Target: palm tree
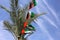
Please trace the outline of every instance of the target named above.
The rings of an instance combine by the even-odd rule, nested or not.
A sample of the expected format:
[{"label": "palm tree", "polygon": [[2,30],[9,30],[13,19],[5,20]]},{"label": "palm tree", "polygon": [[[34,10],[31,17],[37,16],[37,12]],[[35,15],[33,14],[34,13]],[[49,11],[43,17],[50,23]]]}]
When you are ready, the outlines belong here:
[{"label": "palm tree", "polygon": [[[10,0],[10,10],[3,6],[2,5],[0,5],[0,8],[4,9],[6,11],[8,12],[11,18],[12,24],[9,21],[4,21],[4,24],[7,29],[8,30],[13,34],[14,38],[16,37],[17,39],[14,40],[27,40],[27,37],[34,33],[35,29],[30,23],[39,16],[45,14],[44,12],[43,14],[35,14],[32,12],[32,16],[31,16],[31,13],[30,15],[32,18],[29,17],[29,19],[27,21],[26,18],[28,18],[28,15],[29,15],[29,9],[28,8],[30,4],[30,3],[26,5],[26,7],[22,8],[19,6],[19,0]],[[26,28],[24,28],[24,22],[26,22],[27,23]],[[30,34],[25,38],[24,37],[26,34]],[[24,29],[24,30],[23,29]],[[22,31],[23,30],[23,31]],[[24,32],[24,33],[23,32]],[[23,34],[22,33],[23,33]]]}]

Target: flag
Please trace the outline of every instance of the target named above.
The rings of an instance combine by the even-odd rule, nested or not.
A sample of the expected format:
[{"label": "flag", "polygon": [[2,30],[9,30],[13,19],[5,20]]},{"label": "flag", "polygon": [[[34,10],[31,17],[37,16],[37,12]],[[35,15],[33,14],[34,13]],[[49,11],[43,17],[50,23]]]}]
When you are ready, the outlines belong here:
[{"label": "flag", "polygon": [[29,34],[33,32],[34,31],[32,31],[28,29],[22,29],[21,34]]},{"label": "flag", "polygon": [[27,20],[25,23],[24,21],[24,27],[25,29],[28,24]]},{"label": "flag", "polygon": [[33,18],[35,16],[34,12],[31,12],[30,10],[29,15],[30,13],[30,18]]},{"label": "flag", "polygon": [[37,5],[36,0],[32,0],[32,1],[35,7]]},{"label": "flag", "polygon": [[30,9],[37,5],[36,0],[32,0],[32,1],[29,6],[28,8]]},{"label": "flag", "polygon": [[22,28],[21,34],[24,34],[25,32],[24,28],[23,30]]},{"label": "flag", "polygon": [[28,20],[30,17],[29,11],[26,16],[26,20]]},{"label": "flag", "polygon": [[35,31],[35,28],[30,24],[28,24],[27,29],[29,29],[31,31]]},{"label": "flag", "polygon": [[31,13],[31,16],[29,17],[33,18],[35,15],[32,11]]},{"label": "flag", "polygon": [[33,32],[33,31],[28,29],[27,27],[25,30],[25,34],[29,34]]}]

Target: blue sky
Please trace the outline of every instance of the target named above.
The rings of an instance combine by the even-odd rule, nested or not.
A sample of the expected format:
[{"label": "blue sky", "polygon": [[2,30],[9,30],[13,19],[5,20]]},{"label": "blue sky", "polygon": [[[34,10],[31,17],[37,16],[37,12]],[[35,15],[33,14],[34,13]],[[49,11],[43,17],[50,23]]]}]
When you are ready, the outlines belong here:
[{"label": "blue sky", "polygon": [[[33,22],[32,25],[36,28],[36,32],[29,37],[28,40],[60,40],[60,20],[59,22],[60,18],[59,19],[60,15],[60,0],[36,0],[37,2],[37,6],[31,9],[30,11],[32,11],[36,13],[40,13],[45,12],[48,14],[38,17],[36,22],[36,20],[34,20],[36,23]],[[10,20],[10,17],[8,13],[2,9],[0,7],[0,40],[14,40],[14,38],[10,32],[6,30],[2,30],[4,29],[3,21],[6,20]],[[0,0],[0,5],[2,5],[8,8],[10,7],[9,2],[9,0]],[[24,5],[26,4],[30,1],[26,0],[21,0],[23,1],[20,1],[20,3],[22,6],[26,6]],[[22,2],[24,1],[24,3]]]}]

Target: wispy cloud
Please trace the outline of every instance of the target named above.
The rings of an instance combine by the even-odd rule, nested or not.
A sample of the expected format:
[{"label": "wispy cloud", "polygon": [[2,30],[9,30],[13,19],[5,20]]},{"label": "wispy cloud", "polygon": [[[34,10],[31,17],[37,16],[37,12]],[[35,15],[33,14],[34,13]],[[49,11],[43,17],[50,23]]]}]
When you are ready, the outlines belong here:
[{"label": "wispy cloud", "polygon": [[50,6],[51,5],[47,5],[49,4],[45,1],[47,0],[42,0],[47,7],[51,12],[51,13],[56,19],[58,23],[59,21],[59,19],[56,13]]},{"label": "wispy cloud", "polygon": [[4,27],[3,21],[0,21],[0,30],[5,28]]},{"label": "wispy cloud", "polygon": [[57,26],[55,22],[54,24],[54,21],[50,19],[46,16],[45,15],[42,17],[46,20],[52,25],[56,28],[58,28],[58,26]]},{"label": "wispy cloud", "polygon": [[49,39],[47,40],[54,40],[54,38],[52,38],[52,37],[46,29],[39,20],[36,21],[37,20],[33,20],[35,21],[37,25],[39,25],[40,29],[45,33],[46,33]]},{"label": "wispy cloud", "polygon": [[[59,24],[59,19],[55,11],[50,7],[46,1],[47,0],[43,0],[40,2],[44,1],[43,2],[43,4],[41,3],[40,4],[42,5],[40,5],[42,8],[43,9],[47,10],[45,11],[49,13],[47,9],[46,8],[48,8],[51,13],[49,14],[54,16],[51,17],[54,17]],[[47,20],[48,22],[56,28],[58,28],[57,24],[52,20],[46,16],[44,14],[43,18]],[[38,7],[36,7],[37,12],[40,12]],[[48,7],[46,7],[42,4],[48,5],[46,6]],[[37,2],[38,4],[38,1]]]}]

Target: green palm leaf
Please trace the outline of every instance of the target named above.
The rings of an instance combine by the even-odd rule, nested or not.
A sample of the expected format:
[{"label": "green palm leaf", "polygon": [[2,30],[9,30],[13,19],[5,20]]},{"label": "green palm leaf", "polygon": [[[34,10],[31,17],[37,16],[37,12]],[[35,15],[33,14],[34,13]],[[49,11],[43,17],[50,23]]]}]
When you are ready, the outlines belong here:
[{"label": "green palm leaf", "polygon": [[12,30],[12,28],[9,22],[8,21],[4,21],[4,23],[5,27],[9,30]]},{"label": "green palm leaf", "polygon": [[0,8],[4,9],[6,12],[10,13],[10,10],[5,7],[1,5],[0,4]]}]

